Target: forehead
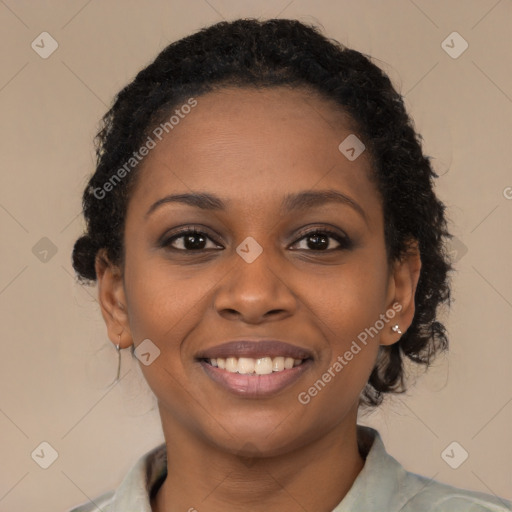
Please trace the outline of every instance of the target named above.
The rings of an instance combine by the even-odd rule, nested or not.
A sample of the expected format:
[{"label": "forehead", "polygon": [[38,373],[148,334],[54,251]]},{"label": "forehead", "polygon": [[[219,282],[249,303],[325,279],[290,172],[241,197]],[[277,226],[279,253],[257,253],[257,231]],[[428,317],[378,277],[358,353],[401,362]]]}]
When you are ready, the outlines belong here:
[{"label": "forehead", "polygon": [[165,194],[195,191],[207,191],[228,199],[227,204],[239,207],[267,207],[272,203],[279,205],[283,196],[295,191],[333,188],[366,200],[375,199],[375,189],[369,178],[371,168],[369,156],[364,152],[352,162],[340,151],[339,146],[348,136],[355,136],[351,118],[332,103],[308,91],[277,87],[268,89],[223,89],[196,97],[197,105],[186,114],[182,113],[178,122],[156,144],[142,164],[130,208],[135,204],[137,208],[149,205]]}]

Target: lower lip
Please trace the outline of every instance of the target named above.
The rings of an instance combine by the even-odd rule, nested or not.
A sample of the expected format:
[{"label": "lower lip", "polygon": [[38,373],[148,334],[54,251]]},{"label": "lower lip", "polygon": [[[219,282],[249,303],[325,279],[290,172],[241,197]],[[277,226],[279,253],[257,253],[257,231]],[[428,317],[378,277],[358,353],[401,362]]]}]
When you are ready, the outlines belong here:
[{"label": "lower lip", "polygon": [[296,382],[309,367],[313,360],[309,359],[298,366],[269,374],[263,375],[246,375],[228,371],[215,367],[204,361],[199,362],[209,377],[224,388],[237,395],[249,398],[265,398],[276,394]]}]

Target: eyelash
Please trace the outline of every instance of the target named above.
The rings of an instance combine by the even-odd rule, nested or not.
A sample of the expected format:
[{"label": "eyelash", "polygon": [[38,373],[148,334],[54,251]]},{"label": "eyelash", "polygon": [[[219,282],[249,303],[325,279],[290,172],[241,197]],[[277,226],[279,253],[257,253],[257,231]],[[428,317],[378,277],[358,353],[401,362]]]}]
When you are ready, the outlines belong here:
[{"label": "eyelash", "polygon": [[[327,235],[327,237],[336,240],[340,246],[333,249],[316,250],[312,249],[298,249],[301,250],[306,250],[307,252],[328,253],[338,250],[347,250],[352,248],[353,244],[351,240],[347,237],[338,233],[325,228],[314,228],[300,233],[299,232],[299,237],[294,243],[294,245],[306,238],[313,235]],[[217,244],[207,233],[199,230],[194,227],[186,227],[179,230],[170,237],[164,239],[160,245],[162,248],[166,248],[176,252],[189,253],[201,253],[212,249],[199,249],[195,250],[179,249],[171,246],[171,243],[188,235],[201,235],[207,238]]]}]

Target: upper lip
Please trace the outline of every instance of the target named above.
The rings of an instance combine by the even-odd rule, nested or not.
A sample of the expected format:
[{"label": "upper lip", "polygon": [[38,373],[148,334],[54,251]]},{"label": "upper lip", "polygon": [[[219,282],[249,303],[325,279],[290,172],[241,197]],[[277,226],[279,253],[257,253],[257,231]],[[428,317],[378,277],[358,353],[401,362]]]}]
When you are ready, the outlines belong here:
[{"label": "upper lip", "polygon": [[296,359],[307,359],[313,357],[310,350],[278,340],[264,339],[258,340],[233,340],[199,351],[196,356],[197,359],[206,359],[236,357],[258,358],[267,357],[290,357]]}]

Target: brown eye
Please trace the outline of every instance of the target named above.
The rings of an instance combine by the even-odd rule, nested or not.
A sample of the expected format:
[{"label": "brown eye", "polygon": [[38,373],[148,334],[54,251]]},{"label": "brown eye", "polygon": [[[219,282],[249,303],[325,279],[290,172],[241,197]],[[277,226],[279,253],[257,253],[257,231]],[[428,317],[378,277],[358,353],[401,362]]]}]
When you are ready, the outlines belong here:
[{"label": "brown eye", "polygon": [[[162,247],[166,247],[176,251],[191,252],[195,251],[197,252],[209,249],[217,249],[220,247],[205,233],[194,229],[186,228],[166,239],[161,243]],[[213,246],[207,247],[208,241],[212,242]]]},{"label": "brown eye", "polygon": [[[303,234],[299,240],[295,244],[305,240],[305,246],[297,248],[300,250],[310,250],[322,252],[328,252],[335,250],[350,249],[352,244],[349,238],[333,231],[323,229],[316,229]],[[333,247],[337,243],[338,245]]]}]

